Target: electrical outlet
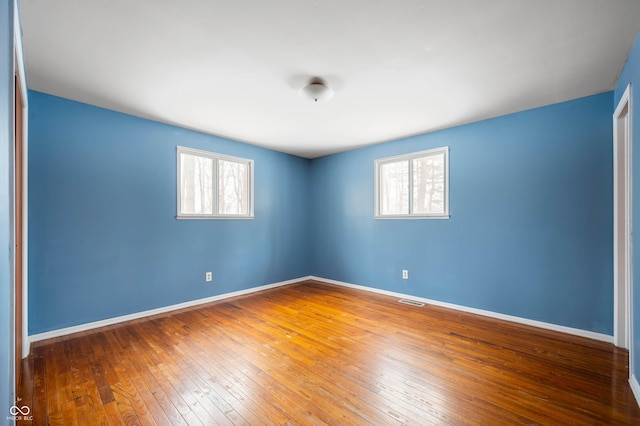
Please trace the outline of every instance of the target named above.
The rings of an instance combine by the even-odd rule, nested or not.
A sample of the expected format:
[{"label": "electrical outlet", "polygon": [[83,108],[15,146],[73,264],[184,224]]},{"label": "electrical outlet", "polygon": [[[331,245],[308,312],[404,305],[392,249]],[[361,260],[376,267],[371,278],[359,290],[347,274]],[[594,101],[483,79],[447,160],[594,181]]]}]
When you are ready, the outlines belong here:
[{"label": "electrical outlet", "polygon": [[206,272],[205,277],[205,281],[207,282],[211,282],[212,280],[212,272]]},{"label": "electrical outlet", "polygon": [[405,281],[406,280],[409,278],[408,274],[408,270],[402,270],[402,277]]}]

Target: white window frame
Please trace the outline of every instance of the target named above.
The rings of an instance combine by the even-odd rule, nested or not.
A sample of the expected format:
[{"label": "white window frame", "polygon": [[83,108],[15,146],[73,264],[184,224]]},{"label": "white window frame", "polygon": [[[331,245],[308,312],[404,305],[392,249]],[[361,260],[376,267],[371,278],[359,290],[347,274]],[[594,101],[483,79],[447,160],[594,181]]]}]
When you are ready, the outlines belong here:
[{"label": "white window frame", "polygon": [[[449,208],[449,146],[437,148],[375,160],[375,189],[375,207],[374,219],[450,219]],[[440,154],[444,154],[444,213],[413,213],[413,159]],[[383,165],[400,161],[408,161],[409,171],[409,213],[403,214],[381,214],[380,211],[380,192],[381,188],[380,181],[380,170]]]},{"label": "white window frame", "polygon": [[[177,161],[177,174],[176,178],[177,186],[177,219],[254,219],[254,160],[237,157],[196,149],[181,146],[177,146],[176,163]],[[213,160],[213,169],[212,173],[213,179],[212,188],[213,214],[187,214],[181,212],[181,154],[187,154],[207,158]],[[218,214],[218,161],[222,160],[245,164],[247,166],[248,200],[248,214]]]}]

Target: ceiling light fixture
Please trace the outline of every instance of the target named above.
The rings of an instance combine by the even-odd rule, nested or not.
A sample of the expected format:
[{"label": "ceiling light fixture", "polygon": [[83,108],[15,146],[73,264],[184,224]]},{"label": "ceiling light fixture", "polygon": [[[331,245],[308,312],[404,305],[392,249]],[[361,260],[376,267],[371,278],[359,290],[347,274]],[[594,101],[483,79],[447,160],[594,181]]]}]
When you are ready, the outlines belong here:
[{"label": "ceiling light fixture", "polygon": [[308,85],[304,86],[299,92],[299,96],[304,100],[308,100],[315,103],[327,101],[331,99],[333,95],[333,90],[326,85],[320,78],[315,78],[310,81]]}]

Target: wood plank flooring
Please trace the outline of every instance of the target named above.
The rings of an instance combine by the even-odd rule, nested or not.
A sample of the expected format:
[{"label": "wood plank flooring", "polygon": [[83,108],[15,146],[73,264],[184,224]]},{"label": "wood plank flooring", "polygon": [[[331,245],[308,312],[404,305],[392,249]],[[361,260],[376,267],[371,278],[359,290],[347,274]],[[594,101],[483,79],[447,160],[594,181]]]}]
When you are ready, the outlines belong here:
[{"label": "wood plank flooring", "polygon": [[22,424],[79,425],[107,424],[120,425],[273,425],[350,425],[453,424],[457,425],[544,424],[640,424],[640,412],[628,383],[627,352],[608,344],[431,306],[415,307],[398,303],[395,298],[309,281],[198,307],[38,343],[25,365],[20,395],[32,409],[33,420]]}]

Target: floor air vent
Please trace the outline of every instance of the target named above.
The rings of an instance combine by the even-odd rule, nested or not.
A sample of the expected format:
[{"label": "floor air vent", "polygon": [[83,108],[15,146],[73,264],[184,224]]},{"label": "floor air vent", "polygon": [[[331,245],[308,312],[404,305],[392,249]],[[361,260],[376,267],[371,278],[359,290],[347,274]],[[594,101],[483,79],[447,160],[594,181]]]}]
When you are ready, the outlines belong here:
[{"label": "floor air vent", "polygon": [[419,302],[415,301],[406,299],[400,299],[398,302],[418,307],[422,307],[426,304]]}]

